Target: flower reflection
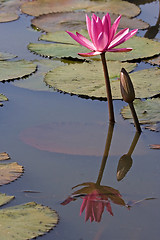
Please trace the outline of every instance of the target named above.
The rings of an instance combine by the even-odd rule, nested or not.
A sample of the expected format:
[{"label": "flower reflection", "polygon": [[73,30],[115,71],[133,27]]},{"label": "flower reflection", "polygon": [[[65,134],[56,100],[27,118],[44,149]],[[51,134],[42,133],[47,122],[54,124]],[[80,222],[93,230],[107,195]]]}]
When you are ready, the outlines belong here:
[{"label": "flower reflection", "polygon": [[87,183],[80,184],[74,187],[84,186],[84,187],[76,191],[63,202],[60,204],[65,205],[66,205],[72,201],[74,201],[80,197],[83,201],[80,210],[80,215],[82,214],[85,209],[85,221],[86,221],[90,220],[91,222],[95,221],[96,222],[100,222],[102,217],[102,215],[105,209],[113,216],[113,214],[111,206],[111,202],[122,206],[126,206],[126,205],[119,191],[111,187],[107,186],[103,186],[96,183],[89,182]]}]

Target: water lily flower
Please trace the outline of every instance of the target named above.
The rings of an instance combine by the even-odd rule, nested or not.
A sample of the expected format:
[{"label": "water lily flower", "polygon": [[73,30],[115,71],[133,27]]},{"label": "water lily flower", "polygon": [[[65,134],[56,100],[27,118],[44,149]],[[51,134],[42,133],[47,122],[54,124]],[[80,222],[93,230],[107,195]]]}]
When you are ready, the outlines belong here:
[{"label": "water lily flower", "polygon": [[111,27],[111,19],[109,13],[108,13],[104,16],[103,16],[102,20],[97,16],[94,13],[91,18],[91,20],[86,14],[86,23],[89,36],[91,40],[91,41],[86,38],[82,35],[76,31],[76,35],[71,32],[67,31],[66,32],[76,41],[83,46],[91,50],[93,52],[87,53],[78,53],[79,55],[84,56],[93,56],[101,54],[107,52],[127,52],[132,50],[132,48],[114,48],[126,41],[134,35],[135,35],[138,30],[139,29],[135,29],[129,32],[129,28],[124,29],[116,33],[121,18],[121,14],[116,20]]},{"label": "water lily flower", "polygon": [[119,192],[119,191],[111,187],[107,186],[103,186],[95,183],[89,182],[86,183],[80,184],[74,187],[84,186],[84,187],[76,191],[70,196],[61,203],[62,205],[66,205],[73,201],[77,200],[79,198],[83,200],[80,210],[80,216],[85,209],[85,221],[91,220],[89,221],[93,222],[91,221],[99,222],[101,221],[102,215],[105,209],[113,216],[113,214],[111,206],[111,202],[122,206],[126,206],[126,205]]}]

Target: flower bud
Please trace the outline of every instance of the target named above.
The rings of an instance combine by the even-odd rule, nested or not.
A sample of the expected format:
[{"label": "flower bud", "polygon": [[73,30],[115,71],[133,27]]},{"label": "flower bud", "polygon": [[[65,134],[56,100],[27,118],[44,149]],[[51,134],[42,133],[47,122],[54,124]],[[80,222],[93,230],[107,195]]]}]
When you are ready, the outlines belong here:
[{"label": "flower bud", "polygon": [[121,69],[120,78],[120,86],[122,97],[125,102],[130,103],[134,101],[135,97],[135,93],[133,85],[129,75],[125,69],[123,68]]}]

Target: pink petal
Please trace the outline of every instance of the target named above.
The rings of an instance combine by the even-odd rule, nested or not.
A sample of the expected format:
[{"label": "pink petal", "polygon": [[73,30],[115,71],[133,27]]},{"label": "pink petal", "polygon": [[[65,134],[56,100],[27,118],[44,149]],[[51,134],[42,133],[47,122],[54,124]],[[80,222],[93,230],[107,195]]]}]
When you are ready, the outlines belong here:
[{"label": "pink petal", "polygon": [[110,32],[109,41],[110,43],[113,39],[118,27],[119,23],[121,19],[121,14],[114,22],[112,26]]},{"label": "pink petal", "polygon": [[110,47],[109,45],[109,49],[111,47],[112,48],[117,46],[123,43],[133,36],[134,35],[135,35],[138,30],[139,29],[136,29],[131,31],[125,35],[118,41],[113,45],[112,46],[112,42]]},{"label": "pink petal", "polygon": [[82,38],[79,37],[77,32],[77,35],[76,35],[71,32],[66,31],[73,39],[81,45],[85,47],[90,49],[91,50],[95,50],[93,49],[92,49],[90,45],[88,45],[88,41],[92,44],[87,38],[87,42],[83,41]]},{"label": "pink petal", "polygon": [[97,42],[97,50],[102,51],[103,51],[108,43],[107,39],[108,41],[106,34],[105,34],[102,32],[101,32],[98,37]]},{"label": "pink petal", "polygon": [[78,55],[85,57],[87,57],[99,55],[103,52],[97,51],[93,52],[95,51],[88,53],[78,53]]},{"label": "pink petal", "polygon": [[90,41],[82,35],[81,34],[77,32],[76,34],[78,38],[79,36],[79,40],[80,39],[87,45],[85,46],[89,46],[86,48],[89,48],[91,50],[96,50],[92,42]]},{"label": "pink petal", "polygon": [[120,40],[121,40],[128,34],[129,30],[128,28],[124,30],[123,30],[116,34],[116,35],[109,45],[108,48],[113,48],[118,45],[119,45]]},{"label": "pink petal", "polygon": [[89,17],[88,16],[87,14],[86,17],[86,22],[88,33],[92,42],[93,42],[92,38],[91,27],[91,21]]},{"label": "pink petal", "polygon": [[94,18],[92,18],[91,25],[91,29],[92,39],[93,43],[97,50],[97,39],[99,34],[98,33],[97,24]]},{"label": "pink petal", "polygon": [[104,32],[109,39],[109,35],[111,27],[111,21],[109,13],[108,13],[102,18],[103,30]]},{"label": "pink petal", "polygon": [[110,202],[107,202],[106,207],[108,212],[113,216],[112,208],[111,207]]},{"label": "pink petal", "polygon": [[128,52],[134,50],[131,48],[114,48],[112,49],[113,48],[109,49],[108,48],[107,52]]}]

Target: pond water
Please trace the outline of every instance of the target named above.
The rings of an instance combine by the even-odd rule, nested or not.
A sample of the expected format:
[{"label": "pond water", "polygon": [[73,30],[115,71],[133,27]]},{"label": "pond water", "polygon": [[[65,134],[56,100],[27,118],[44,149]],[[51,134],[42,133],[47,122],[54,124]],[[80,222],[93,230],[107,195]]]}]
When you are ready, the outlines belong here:
[{"label": "pond water", "polygon": [[[116,173],[119,159],[123,155],[128,152],[135,134],[135,127],[127,121],[124,121],[120,113],[121,108],[126,104],[122,101],[118,100],[114,101],[116,123],[114,128],[112,141],[110,151],[101,184],[119,190],[126,203],[139,200],[148,199],[134,205],[129,209],[123,206],[111,203],[112,209],[114,215],[112,217],[106,209],[99,223],[95,222],[85,221],[85,214],[80,215],[80,207],[82,203],[81,197],[65,206],[60,204],[73,192],[72,187],[85,182],[96,182],[98,175],[105,146],[107,136],[108,124],[108,118],[107,101],[88,100],[65,94],[55,92],[44,85],[42,91],[31,90],[17,86],[12,82],[0,85],[1,93],[6,95],[9,99],[0,110],[0,152],[7,152],[11,157],[11,162],[15,161],[24,166],[24,173],[22,177],[16,181],[10,184],[1,187],[1,191],[9,195],[14,195],[15,199],[4,207],[12,206],[32,201],[48,206],[56,210],[59,216],[59,222],[56,228],[52,231],[41,237],[41,239],[48,240],[102,240],[106,239],[119,240],[136,240],[151,239],[155,240],[159,239],[160,229],[159,230],[160,218],[159,212],[160,204],[160,162],[159,151],[150,149],[149,144],[159,144],[159,134],[145,129],[144,128],[132,155],[133,164],[130,170],[122,181],[118,182],[116,178]],[[0,24],[0,30],[1,34],[0,41],[1,51],[18,55],[19,59],[33,60],[42,58],[30,53],[27,49],[28,42],[38,42],[38,38],[41,33],[32,30],[30,26],[30,21],[32,17],[25,15],[21,15],[19,20],[13,22]],[[152,27],[156,23],[158,16],[158,0],[144,5],[140,5],[142,12],[139,17],[148,22]],[[137,68],[146,68],[147,64],[141,63]],[[139,35],[143,36],[146,31],[140,31]],[[25,193],[27,190],[36,191],[36,192]],[[42,131],[38,136],[36,130]],[[160,38],[159,32],[156,37]],[[18,81],[28,81],[26,79]],[[45,143],[42,139],[46,139]]]}]

